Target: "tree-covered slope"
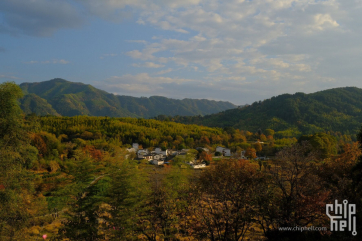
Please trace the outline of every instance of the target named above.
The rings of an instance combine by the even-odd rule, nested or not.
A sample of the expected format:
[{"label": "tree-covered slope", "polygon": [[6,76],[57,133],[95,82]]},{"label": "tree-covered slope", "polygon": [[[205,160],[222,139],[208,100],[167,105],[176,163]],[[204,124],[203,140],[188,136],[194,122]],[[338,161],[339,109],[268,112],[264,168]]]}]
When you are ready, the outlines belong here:
[{"label": "tree-covered slope", "polygon": [[300,93],[279,95],[263,101],[255,102],[251,105],[242,108],[232,109],[215,114],[202,117],[178,117],[174,120],[184,123],[191,123],[221,127],[230,126],[246,130],[255,131],[260,128],[265,129],[269,128],[278,131],[289,129],[297,133],[312,133],[320,131],[339,131],[343,133],[356,133],[361,125],[362,119],[362,89],[351,87],[336,88],[309,94]]},{"label": "tree-covered slope", "polygon": [[71,82],[61,79],[53,79],[53,80],[35,83],[23,83],[20,86],[25,94],[31,93],[43,98],[60,114],[66,116],[84,115],[97,116],[126,117],[143,117],[147,118],[159,115],[182,115],[186,116],[197,115],[205,115],[215,113],[237,107],[229,102],[205,100],[189,99],[177,100],[159,96],[153,96],[149,98],[143,97],[139,98],[128,96],[122,96],[114,95],[98,89],[90,85],[86,85],[82,83],[77,83]]},{"label": "tree-covered slope", "polygon": [[50,104],[44,99],[35,94],[27,94],[21,99],[20,100],[20,105],[25,114],[29,114],[34,113],[40,116],[44,116],[49,115],[59,116],[59,115],[56,110],[54,110]]}]

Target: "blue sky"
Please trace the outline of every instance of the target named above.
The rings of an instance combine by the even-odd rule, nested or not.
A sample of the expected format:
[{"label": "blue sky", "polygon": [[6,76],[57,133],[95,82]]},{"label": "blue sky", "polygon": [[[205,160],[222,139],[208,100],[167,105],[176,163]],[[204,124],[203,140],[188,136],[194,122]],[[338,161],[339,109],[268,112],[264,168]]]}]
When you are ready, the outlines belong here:
[{"label": "blue sky", "polygon": [[101,0],[0,0],[0,81],[31,82],[38,82],[60,77],[70,81],[86,83],[115,94],[137,96],[159,95],[174,98],[202,98],[231,101],[236,104],[245,104],[285,93],[303,92],[308,93],[335,87],[354,86],[362,88],[362,40],[362,0],[229,0]]}]

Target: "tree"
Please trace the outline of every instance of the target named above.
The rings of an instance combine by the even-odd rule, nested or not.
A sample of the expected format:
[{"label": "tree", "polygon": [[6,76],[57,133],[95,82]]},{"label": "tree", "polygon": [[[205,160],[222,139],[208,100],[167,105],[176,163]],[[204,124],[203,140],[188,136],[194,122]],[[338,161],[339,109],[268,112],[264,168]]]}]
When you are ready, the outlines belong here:
[{"label": "tree", "polygon": [[110,216],[101,217],[106,220],[106,224],[104,228],[108,229],[111,228],[111,231],[107,233],[109,238],[127,240],[132,240],[136,232],[139,232],[137,225],[141,222],[141,216],[147,211],[148,207],[146,203],[148,198],[150,187],[147,182],[146,175],[139,170],[136,165],[126,160],[121,163],[112,167],[110,177],[110,183],[105,200],[107,205],[103,208],[103,213],[109,213]]},{"label": "tree", "polygon": [[187,205],[185,196],[188,194],[189,186],[189,170],[176,167],[174,167],[166,172],[163,178],[153,178],[152,181],[151,191],[146,201],[144,211],[140,215],[137,231],[145,236],[148,241],[155,241],[160,239],[165,241],[178,240],[182,236],[181,231],[185,232],[187,224],[186,215],[186,209]]},{"label": "tree", "polygon": [[262,151],[262,147],[261,143],[258,142],[253,145],[256,151],[256,152],[260,153]]},{"label": "tree", "polygon": [[279,227],[301,227],[309,225],[320,226],[324,226],[326,222],[325,206],[329,196],[328,190],[324,188],[321,179],[317,174],[318,170],[317,165],[318,161],[316,153],[308,143],[304,142],[284,149],[277,154],[275,164],[267,171],[268,183],[268,190],[260,190],[259,199],[258,218],[266,237],[270,240],[287,240],[286,238],[301,240],[307,240],[308,234],[292,232],[285,232],[279,231]]},{"label": "tree", "polygon": [[0,192],[0,240],[25,240],[23,229],[27,226],[28,222],[34,213],[33,207],[42,198],[38,198],[34,195],[33,180],[27,168],[31,162],[35,160],[36,151],[29,145],[30,141],[29,136],[25,130],[24,121],[21,110],[16,100],[22,96],[22,92],[19,86],[11,82],[6,82],[0,85],[0,184],[3,188]]},{"label": "tree", "polygon": [[333,155],[337,155],[337,143],[336,138],[330,135],[323,133],[315,133],[317,134],[307,136],[305,135],[301,136],[298,141],[300,143],[304,141],[309,141],[309,142],[315,151],[316,150],[320,151],[322,158],[327,158]]},{"label": "tree", "polygon": [[71,188],[70,198],[67,200],[72,200],[67,204],[72,208],[66,212],[67,219],[62,222],[63,226],[59,229],[58,234],[60,238],[72,240],[101,240],[101,237],[98,233],[98,219],[99,201],[96,197],[99,191],[97,186],[97,182],[92,183],[95,173],[98,171],[92,160],[88,157],[86,157],[84,153],[80,151],[79,154],[78,159],[70,169],[70,173],[73,177]]},{"label": "tree", "polygon": [[200,154],[199,152],[199,161],[203,161],[207,163],[207,165],[211,164],[209,163],[212,162],[212,158],[211,154],[209,154],[204,151],[203,150]]},{"label": "tree", "polygon": [[256,158],[256,150],[253,148],[248,147],[246,150],[244,155],[246,155],[244,156],[252,159]]},{"label": "tree", "polygon": [[260,135],[260,140],[263,142],[267,141],[267,137],[263,134]]},{"label": "tree", "polygon": [[269,136],[273,136],[275,132],[274,130],[270,129],[266,129],[265,131],[265,135],[267,136],[271,135]]},{"label": "tree", "polygon": [[12,82],[6,82],[0,85],[0,146],[4,149],[10,146],[14,148],[19,148],[26,140],[26,134],[23,128],[24,123],[23,120],[22,112],[18,104],[17,100],[23,96],[22,92],[19,86]]},{"label": "tree", "polygon": [[257,167],[245,160],[240,161],[234,160],[229,161],[222,161],[201,173],[199,178],[193,183],[192,190],[189,199],[189,203],[192,232],[193,236],[198,240],[225,240],[238,241],[242,240],[252,224],[254,200],[254,189],[261,181],[261,173],[257,171]]}]

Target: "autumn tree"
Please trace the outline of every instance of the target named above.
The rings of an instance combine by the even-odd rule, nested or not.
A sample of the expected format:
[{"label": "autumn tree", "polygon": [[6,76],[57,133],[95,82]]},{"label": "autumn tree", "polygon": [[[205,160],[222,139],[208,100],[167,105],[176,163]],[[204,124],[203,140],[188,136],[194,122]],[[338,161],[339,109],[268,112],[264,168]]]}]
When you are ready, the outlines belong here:
[{"label": "autumn tree", "polygon": [[209,164],[210,164],[211,161],[212,163],[212,155],[205,152],[205,151],[201,151],[203,152],[199,153],[199,157],[198,160],[202,162],[203,161],[204,161]]},{"label": "autumn tree", "polygon": [[318,157],[309,144],[304,142],[284,149],[277,154],[276,159],[270,169],[267,169],[268,185],[268,189],[259,191],[259,216],[258,218],[266,237],[270,240],[283,240],[287,238],[294,239],[308,240],[304,234],[293,232],[285,232],[279,231],[279,227],[289,227],[314,225],[315,226],[322,226],[326,223],[325,210],[325,205],[329,195],[328,190],[323,187],[321,179],[317,174],[317,169]]},{"label": "autumn tree", "polygon": [[252,159],[256,158],[256,150],[253,148],[248,147],[246,150],[244,155],[249,158]]},{"label": "autumn tree", "polygon": [[260,172],[258,172],[256,166],[245,160],[240,161],[234,160],[221,162],[202,173],[196,182],[192,186],[193,190],[190,194],[190,202],[189,207],[191,214],[190,218],[193,219],[191,228],[193,236],[198,240],[227,240],[238,241],[243,239],[251,226],[254,211],[253,209],[255,198],[254,193],[254,189],[260,182]]},{"label": "autumn tree", "polygon": [[263,148],[262,149],[262,144],[258,142],[253,144],[254,148],[256,151],[256,152],[260,153],[261,152]]}]

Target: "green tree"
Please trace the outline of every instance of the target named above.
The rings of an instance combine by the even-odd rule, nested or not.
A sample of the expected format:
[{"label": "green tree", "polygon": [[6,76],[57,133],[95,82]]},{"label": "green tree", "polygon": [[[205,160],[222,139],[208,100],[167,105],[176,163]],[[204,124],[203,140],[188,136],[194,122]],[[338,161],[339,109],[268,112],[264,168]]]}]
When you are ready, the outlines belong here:
[{"label": "green tree", "polygon": [[139,224],[140,218],[148,207],[146,203],[150,188],[145,174],[134,164],[125,159],[121,164],[113,166],[109,175],[110,183],[105,200],[107,204],[103,211],[108,213],[111,215],[102,217],[106,222],[106,229],[112,228],[108,233],[108,238],[116,240],[137,240],[135,235],[140,229],[136,226]]},{"label": "green tree", "polygon": [[309,142],[314,150],[316,150],[320,152],[322,158],[327,158],[333,155],[337,155],[337,142],[336,138],[332,136],[325,133],[315,133],[317,134],[306,136],[308,135],[304,135],[299,138],[298,142],[301,143],[304,141],[309,141]]},{"label": "green tree", "polygon": [[271,129],[266,129],[265,132],[266,137],[267,136],[271,135],[272,137],[274,135],[275,131]]},{"label": "green tree", "polygon": [[23,229],[27,226],[28,222],[32,216],[31,212],[39,199],[35,197],[32,178],[29,172],[26,168],[34,160],[36,152],[29,144],[30,140],[28,135],[25,130],[23,116],[17,101],[22,95],[22,90],[14,83],[10,82],[6,82],[0,85],[0,184],[3,188],[0,192],[0,240],[25,240]]}]

